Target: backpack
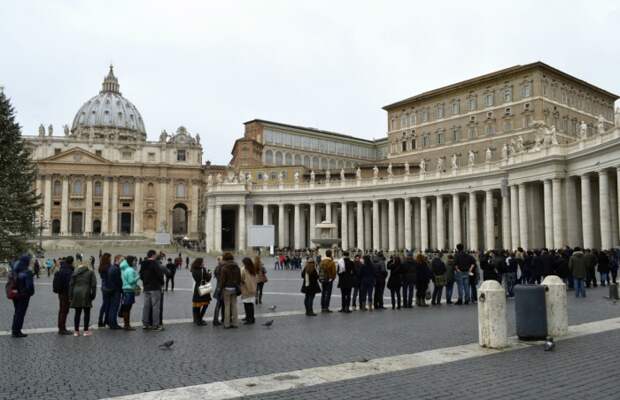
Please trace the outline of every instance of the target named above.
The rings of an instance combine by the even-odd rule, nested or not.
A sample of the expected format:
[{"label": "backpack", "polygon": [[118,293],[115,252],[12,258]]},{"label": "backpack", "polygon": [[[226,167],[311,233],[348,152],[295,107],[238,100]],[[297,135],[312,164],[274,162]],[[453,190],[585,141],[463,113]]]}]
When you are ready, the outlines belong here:
[{"label": "backpack", "polygon": [[52,287],[54,293],[61,293],[62,289],[62,285],[61,278],[59,272],[60,271],[58,271],[54,273],[54,275]]},{"label": "backpack", "polygon": [[17,298],[19,293],[17,283],[16,277],[15,273],[12,271],[8,273],[7,281],[5,287],[6,295],[8,300],[13,300]]}]

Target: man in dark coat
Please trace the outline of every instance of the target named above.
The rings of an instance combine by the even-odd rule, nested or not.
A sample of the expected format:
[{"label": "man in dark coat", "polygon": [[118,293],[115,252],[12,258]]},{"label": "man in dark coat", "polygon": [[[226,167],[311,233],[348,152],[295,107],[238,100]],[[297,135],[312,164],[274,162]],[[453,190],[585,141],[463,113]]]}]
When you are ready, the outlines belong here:
[{"label": "man in dark coat", "polygon": [[350,313],[351,297],[351,293],[353,285],[354,275],[354,262],[350,259],[348,251],[343,251],[343,258],[339,261],[337,266],[338,280],[338,287],[341,291],[341,302],[342,306],[340,311],[346,313]]},{"label": "man in dark coat", "polygon": [[384,302],[383,300],[386,281],[388,274],[386,267],[385,260],[382,252],[380,252],[374,256],[372,260],[373,262],[375,273],[375,284],[374,297],[373,301],[375,309],[384,309]]},{"label": "man in dark coat", "polygon": [[72,256],[68,256],[64,260],[60,260],[60,269],[54,274],[53,285],[53,289],[54,293],[57,293],[59,301],[58,322],[58,335],[71,335],[73,332],[66,330],[66,319],[69,312],[70,304],[69,293],[71,277],[72,277],[74,270],[73,262],[74,260]]},{"label": "man in dark coat", "polygon": [[157,260],[157,252],[154,250],[149,250],[147,254],[147,258],[142,262],[139,274],[144,286],[143,327],[143,329],[157,331],[161,331],[160,320],[160,304],[162,297],[162,287],[164,283],[164,275]]},{"label": "man in dark coat", "polygon": [[593,251],[587,248],[584,255],[586,264],[586,275],[585,282],[588,289],[592,284],[593,288],[598,286],[596,276],[596,266],[598,262],[597,258]]},{"label": "man in dark coat", "polygon": [[33,273],[29,269],[31,257],[27,255],[21,257],[15,264],[11,273],[15,283],[16,295],[13,299],[14,309],[14,313],[12,327],[12,337],[17,338],[22,338],[28,336],[22,332],[25,315],[29,304],[30,297],[34,294],[34,288]]},{"label": "man in dark coat", "polygon": [[413,257],[413,253],[411,251],[407,251],[405,259],[402,263],[401,268],[403,291],[403,308],[412,308],[413,306],[414,287],[416,282],[416,269]]},{"label": "man in dark coat", "polygon": [[110,329],[121,329],[117,319],[119,310],[123,284],[121,274],[120,266],[114,263],[108,268],[107,275],[107,281],[108,289],[110,292],[110,300],[108,318],[107,322]]}]

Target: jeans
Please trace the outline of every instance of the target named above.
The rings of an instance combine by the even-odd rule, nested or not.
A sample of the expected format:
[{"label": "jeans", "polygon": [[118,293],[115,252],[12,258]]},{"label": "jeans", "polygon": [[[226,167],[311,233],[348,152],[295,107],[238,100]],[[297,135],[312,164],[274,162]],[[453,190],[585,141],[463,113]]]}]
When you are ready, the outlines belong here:
[{"label": "jeans", "polygon": [[313,314],[313,303],[315,295],[315,293],[307,293],[305,294],[304,303],[306,311],[306,315],[311,314]]},{"label": "jeans", "polygon": [[118,319],[118,312],[120,307],[121,293],[120,291],[115,291],[110,294],[110,297],[107,318],[107,322],[109,327],[119,327],[117,317]]},{"label": "jeans", "polygon": [[610,283],[609,276],[609,272],[599,272],[601,285],[609,284]]},{"label": "jeans", "polygon": [[358,286],[354,286],[353,289],[352,302],[352,306],[355,308],[359,299],[359,291],[360,287]]},{"label": "jeans", "polygon": [[66,293],[59,293],[58,296],[59,301],[58,322],[58,327],[59,331],[66,331],[66,320],[69,312],[70,306],[69,295]]},{"label": "jeans", "polygon": [[574,280],[575,294],[577,298],[580,297],[580,293],[581,293],[581,297],[586,297],[585,284],[584,279],[578,278],[574,278]]},{"label": "jeans", "polygon": [[237,326],[238,324],[237,299],[236,288],[229,289],[224,287],[222,294],[224,303],[224,322],[223,320],[224,327]]},{"label": "jeans", "polygon": [[401,292],[400,287],[394,289],[390,289],[391,295],[392,309],[396,308],[400,309],[401,307]]},{"label": "jeans", "polygon": [[14,313],[12,327],[12,334],[17,334],[21,333],[25,317],[26,312],[29,304],[30,296],[27,296],[22,298],[16,299],[13,300],[14,309]]},{"label": "jeans", "polygon": [[350,288],[341,288],[341,297],[342,303],[341,307],[342,311],[348,312],[350,308],[351,298],[351,294],[352,288],[348,287]]},{"label": "jeans", "polygon": [[514,289],[516,282],[516,273],[512,272],[507,272],[509,273],[504,273],[503,275],[506,291],[508,297],[514,297]]},{"label": "jeans", "polygon": [[368,304],[370,307],[373,303],[373,296],[374,282],[362,282],[360,290],[360,308],[364,308]]},{"label": "jeans", "polygon": [[431,303],[434,304],[440,304],[443,290],[443,286],[435,285],[434,286],[434,287],[432,295],[432,299]]},{"label": "jeans", "polygon": [[458,302],[462,303],[470,301],[470,297],[469,278],[468,272],[464,272],[456,271],[455,274],[455,280],[457,284],[458,294]]},{"label": "jeans", "polygon": [[380,309],[384,307],[384,303],[383,299],[385,287],[385,280],[380,280],[382,281],[378,281],[375,285],[374,294],[374,301],[373,301],[375,308],[379,308]]},{"label": "jeans", "polygon": [[256,300],[256,304],[262,304],[263,289],[264,285],[265,282],[258,282],[257,285]]},{"label": "jeans", "polygon": [[329,280],[325,280],[320,283],[322,283],[321,304],[321,310],[325,310],[329,309],[330,302],[333,284],[333,281]]},{"label": "jeans", "polygon": [[162,299],[162,294],[160,290],[153,291],[144,291],[144,297],[143,314],[142,318],[143,326],[148,327],[159,327],[160,319],[160,303]]},{"label": "jeans", "polygon": [[213,320],[214,324],[220,322],[218,321],[220,318],[223,323],[224,317],[224,304],[221,295],[220,295],[216,297],[216,302],[214,310]]},{"label": "jeans", "polygon": [[447,304],[451,304],[452,302],[452,297],[454,286],[455,281],[453,280],[448,280],[446,286],[446,302]]},{"label": "jeans", "polygon": [[75,332],[79,332],[79,329],[82,311],[84,312],[84,330],[85,332],[89,330],[90,318],[90,308],[75,308],[74,325]]},{"label": "jeans", "polygon": [[110,291],[102,289],[101,288],[102,298],[102,304],[99,311],[99,316],[98,321],[99,325],[103,325],[108,322],[109,317],[109,313],[110,299],[112,294]]},{"label": "jeans", "polygon": [[414,283],[405,282],[402,287],[403,291],[403,304],[405,308],[411,308],[413,303],[414,289]]},{"label": "jeans", "polygon": [[171,290],[174,291],[174,285],[175,287],[174,278],[175,274],[171,274],[170,276],[166,276],[165,283],[165,290],[168,291],[168,286],[170,281],[171,286]]}]

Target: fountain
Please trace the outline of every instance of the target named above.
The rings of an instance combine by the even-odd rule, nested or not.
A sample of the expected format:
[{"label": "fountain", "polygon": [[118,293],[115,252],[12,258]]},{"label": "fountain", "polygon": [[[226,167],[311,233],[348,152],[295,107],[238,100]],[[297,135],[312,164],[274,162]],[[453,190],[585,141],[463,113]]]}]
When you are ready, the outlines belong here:
[{"label": "fountain", "polygon": [[317,245],[322,256],[325,256],[325,252],[327,249],[331,249],[340,242],[340,239],[336,237],[337,225],[329,221],[324,221],[315,225],[315,231],[317,236],[310,240]]}]

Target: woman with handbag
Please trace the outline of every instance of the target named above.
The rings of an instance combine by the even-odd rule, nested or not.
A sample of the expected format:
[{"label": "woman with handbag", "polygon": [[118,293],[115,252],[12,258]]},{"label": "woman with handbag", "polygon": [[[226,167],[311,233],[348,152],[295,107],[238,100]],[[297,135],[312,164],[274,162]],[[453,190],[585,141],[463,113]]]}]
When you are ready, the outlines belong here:
[{"label": "woman with handbag", "polygon": [[262,304],[263,287],[266,282],[268,282],[267,273],[266,269],[263,264],[259,256],[255,256],[253,261],[257,276],[257,290],[256,295],[255,304]]},{"label": "woman with handbag", "polygon": [[211,299],[211,293],[212,289],[210,284],[211,278],[211,273],[207,271],[203,264],[203,258],[197,258],[192,262],[190,271],[194,281],[194,287],[192,301],[192,311],[194,323],[198,326],[203,326],[207,324],[203,319]]},{"label": "woman with handbag", "polygon": [[141,289],[138,285],[139,276],[134,265],[137,258],[133,256],[129,256],[120,263],[122,283],[122,301],[120,311],[120,315],[123,319],[124,323],[123,329],[127,331],[132,331],[136,329],[130,326],[130,314],[132,306],[135,302],[135,296],[140,295]]},{"label": "woman with handbag", "polygon": [[433,258],[431,266],[431,270],[433,277],[433,281],[434,287],[432,295],[431,305],[440,305],[443,289],[446,284],[447,279],[446,275],[447,273],[447,269],[445,264],[441,258],[441,252]]},{"label": "woman with handbag", "polygon": [[317,314],[313,312],[313,304],[314,298],[317,293],[322,293],[318,282],[319,278],[319,275],[317,271],[315,262],[312,258],[308,258],[301,274],[303,281],[301,292],[305,294],[304,302],[306,311],[306,316],[316,316]]},{"label": "woman with handbag", "polygon": [[90,317],[90,313],[92,306],[92,302],[95,298],[96,294],[97,284],[96,276],[92,269],[91,260],[82,260],[78,259],[79,264],[78,268],[74,271],[70,281],[70,288],[69,292],[70,302],[70,307],[75,309],[74,324],[74,337],[80,337],[79,327],[82,313],[84,314],[84,336],[91,336],[93,332],[89,330]]},{"label": "woman with handbag", "polygon": [[243,266],[241,270],[241,298],[244,306],[245,316],[244,324],[246,325],[255,323],[254,310],[254,304],[257,288],[257,276],[256,267],[250,258],[246,257],[242,259]]}]

